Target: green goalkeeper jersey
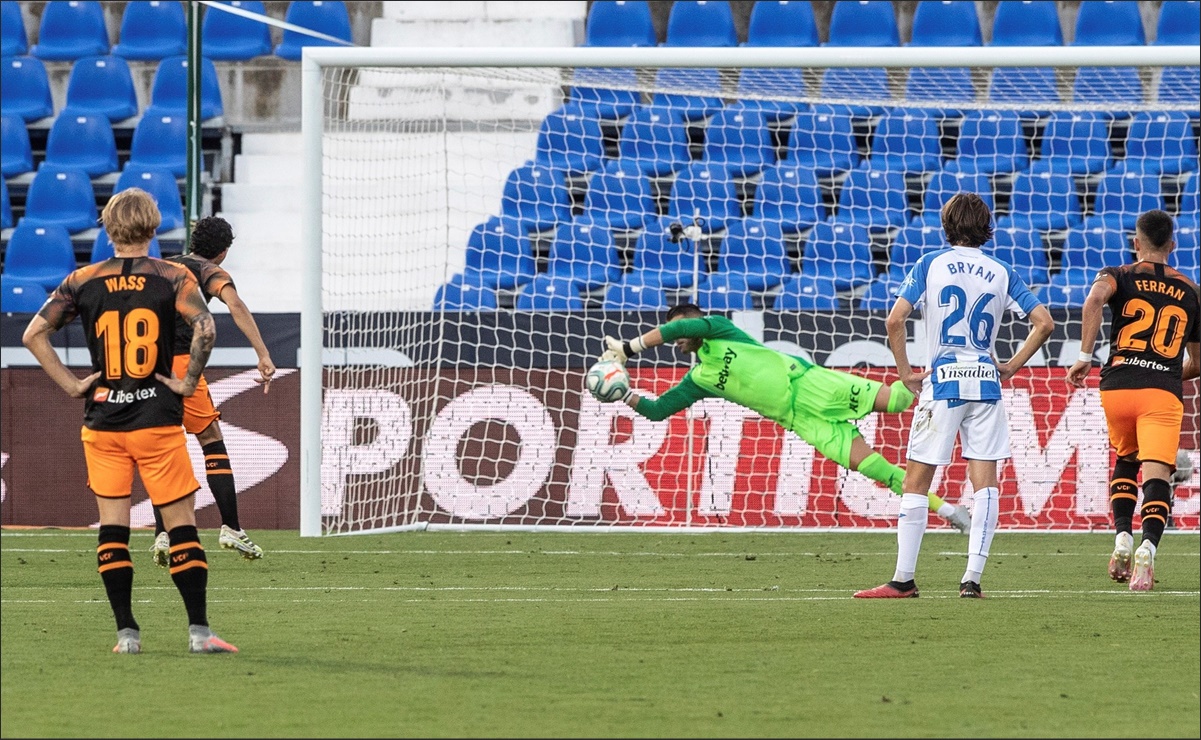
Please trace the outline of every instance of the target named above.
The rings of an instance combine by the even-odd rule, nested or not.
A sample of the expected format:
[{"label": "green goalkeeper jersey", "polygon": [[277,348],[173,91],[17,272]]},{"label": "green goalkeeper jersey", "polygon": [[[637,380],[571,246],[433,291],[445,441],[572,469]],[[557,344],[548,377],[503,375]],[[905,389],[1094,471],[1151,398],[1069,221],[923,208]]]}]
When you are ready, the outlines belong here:
[{"label": "green goalkeeper jersey", "polygon": [[697,354],[699,364],[693,367],[680,382],[656,400],[641,398],[635,410],[641,415],[654,421],[660,421],[705,398],[720,397],[750,409],[789,428],[793,415],[793,381],[815,366],[810,362],[766,347],[735,326],[729,319],[720,315],[676,320],[658,327],[666,344],[681,338],[703,339],[703,343]]}]

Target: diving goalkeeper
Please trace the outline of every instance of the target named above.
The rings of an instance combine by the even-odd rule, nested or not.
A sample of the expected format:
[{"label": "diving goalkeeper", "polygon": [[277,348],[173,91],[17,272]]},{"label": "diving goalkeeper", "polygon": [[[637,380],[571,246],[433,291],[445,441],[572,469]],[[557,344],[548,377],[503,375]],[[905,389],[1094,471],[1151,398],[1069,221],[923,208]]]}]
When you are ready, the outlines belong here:
[{"label": "diving goalkeeper", "polygon": [[[653,421],[661,421],[704,398],[722,398],[752,410],[788,429],[842,467],[857,471],[901,496],[904,471],[869,447],[852,421],[876,412],[900,413],[909,408],[915,397],[899,380],[889,386],[860,376],[829,369],[764,346],[721,315],[707,315],[695,304],[683,303],[669,310],[664,324],[628,342],[605,336],[606,348],[600,359],[623,363],[636,353],[671,341],[679,352],[696,353],[699,361],[679,383],[654,401],[630,391],[622,399],[633,411]],[[965,507],[952,505],[931,492],[929,507],[961,532],[968,532],[971,517]]]}]

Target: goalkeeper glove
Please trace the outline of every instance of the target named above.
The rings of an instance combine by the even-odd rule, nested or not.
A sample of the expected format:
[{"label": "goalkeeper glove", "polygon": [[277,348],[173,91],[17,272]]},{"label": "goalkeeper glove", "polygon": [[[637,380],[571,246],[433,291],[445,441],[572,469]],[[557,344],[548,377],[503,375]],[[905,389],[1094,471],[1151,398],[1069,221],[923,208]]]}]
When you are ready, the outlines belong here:
[{"label": "goalkeeper glove", "polygon": [[600,355],[599,360],[604,361],[615,361],[624,366],[631,356],[645,349],[640,336],[629,342],[622,342],[621,340],[608,336],[604,338],[607,349]]}]

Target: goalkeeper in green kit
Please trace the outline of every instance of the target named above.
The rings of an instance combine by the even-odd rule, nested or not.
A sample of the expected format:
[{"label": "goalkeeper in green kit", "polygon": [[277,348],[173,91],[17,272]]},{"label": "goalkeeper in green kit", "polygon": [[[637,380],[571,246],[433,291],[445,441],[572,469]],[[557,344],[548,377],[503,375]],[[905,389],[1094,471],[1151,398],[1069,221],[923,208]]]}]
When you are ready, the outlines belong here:
[{"label": "goalkeeper in green kit", "polygon": [[[654,401],[630,391],[622,399],[632,410],[652,421],[661,421],[702,399],[720,397],[754,411],[792,431],[827,458],[848,469],[857,471],[901,496],[904,471],[870,448],[853,422],[873,412],[903,413],[916,397],[898,380],[889,386],[854,374],[829,369],[764,346],[722,316],[706,314],[697,306],[686,302],[669,309],[666,323],[628,342],[605,336],[607,349],[599,358],[624,364],[633,354],[670,341],[681,352],[696,353],[699,361],[676,386]],[[970,515],[964,507],[953,505],[930,493],[930,508],[963,533],[970,527]]]}]

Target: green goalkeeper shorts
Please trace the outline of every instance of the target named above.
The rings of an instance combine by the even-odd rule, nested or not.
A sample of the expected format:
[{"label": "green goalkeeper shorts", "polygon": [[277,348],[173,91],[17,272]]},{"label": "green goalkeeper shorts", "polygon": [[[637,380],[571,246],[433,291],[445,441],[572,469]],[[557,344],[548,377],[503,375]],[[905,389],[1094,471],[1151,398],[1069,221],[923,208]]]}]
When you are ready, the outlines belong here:
[{"label": "green goalkeeper shorts", "polygon": [[851,420],[860,419],[872,412],[875,400],[883,384],[863,377],[814,365],[792,383],[793,401],[793,417],[790,429],[826,457],[848,468],[851,443],[861,433]]}]

